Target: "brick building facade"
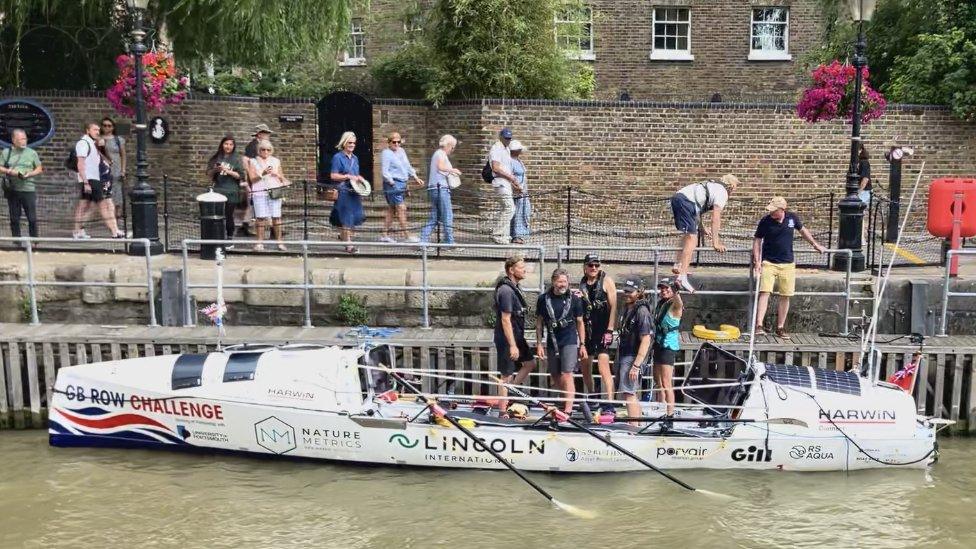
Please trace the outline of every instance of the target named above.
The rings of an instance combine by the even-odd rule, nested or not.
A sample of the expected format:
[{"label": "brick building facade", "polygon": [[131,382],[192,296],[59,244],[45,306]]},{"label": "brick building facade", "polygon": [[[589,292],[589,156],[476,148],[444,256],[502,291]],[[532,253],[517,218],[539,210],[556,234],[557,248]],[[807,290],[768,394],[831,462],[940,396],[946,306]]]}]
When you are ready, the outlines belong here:
[{"label": "brick building facade", "polygon": [[[554,23],[554,34],[570,56],[592,65],[595,74],[597,99],[617,99],[624,95],[632,99],[705,100],[779,99],[788,101],[806,81],[799,64],[803,56],[820,44],[824,23],[819,0],[586,0],[584,12],[564,15]],[[402,2],[372,0],[369,12],[353,19],[349,45],[340,63],[339,76],[355,85],[368,87],[369,68],[376,60],[423,32],[425,7],[431,1]]]}]

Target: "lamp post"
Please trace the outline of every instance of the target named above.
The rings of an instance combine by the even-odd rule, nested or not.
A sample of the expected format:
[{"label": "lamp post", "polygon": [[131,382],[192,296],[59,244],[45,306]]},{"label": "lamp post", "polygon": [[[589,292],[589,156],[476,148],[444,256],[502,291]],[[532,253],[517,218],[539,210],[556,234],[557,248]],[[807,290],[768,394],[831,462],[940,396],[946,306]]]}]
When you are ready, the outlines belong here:
[{"label": "lamp post", "polygon": [[[146,131],[147,127],[143,91],[143,73],[142,56],[147,50],[144,40],[146,34],[143,28],[143,17],[150,0],[125,0],[133,19],[132,42],[130,50],[134,58],[136,96],[135,100],[136,160],[136,184],[130,193],[133,238],[148,238],[150,255],[162,254],[163,248],[158,236],[158,221],[156,193],[149,184],[148,163],[146,151]],[[131,255],[145,255],[145,245],[140,242],[130,244],[128,252]]]},{"label": "lamp post", "polygon": [[849,167],[845,189],[845,197],[839,201],[839,229],[838,248],[852,250],[851,256],[838,254],[834,255],[832,265],[833,270],[846,271],[850,261],[850,271],[859,272],[865,269],[866,263],[862,248],[862,233],[865,205],[858,197],[860,178],[858,171],[859,155],[861,143],[861,104],[862,70],[867,64],[865,53],[866,39],[864,32],[864,22],[870,21],[876,6],[876,0],[848,0],[852,18],[856,22],[858,30],[853,61],[855,75]]}]

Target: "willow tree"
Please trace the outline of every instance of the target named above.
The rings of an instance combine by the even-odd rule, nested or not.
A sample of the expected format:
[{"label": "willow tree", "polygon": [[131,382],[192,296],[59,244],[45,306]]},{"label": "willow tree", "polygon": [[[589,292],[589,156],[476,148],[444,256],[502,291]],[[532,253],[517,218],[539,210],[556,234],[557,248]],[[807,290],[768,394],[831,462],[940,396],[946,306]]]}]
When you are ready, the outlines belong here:
[{"label": "willow tree", "polygon": [[[210,59],[229,64],[273,66],[315,56],[334,57],[346,38],[352,10],[367,0],[151,0],[147,18],[150,29],[150,44],[167,47],[183,65]],[[51,50],[62,55],[55,56],[54,66],[62,59],[69,65],[73,57],[80,56],[89,70],[80,74],[76,70],[61,71],[64,85],[57,87],[103,87],[109,74],[104,74],[106,52],[121,53],[125,47],[129,24],[124,0],[0,0],[0,87],[31,85],[31,72],[44,63],[51,65]],[[164,28],[166,45],[161,42],[159,30]],[[109,70],[114,55],[107,56]]]}]

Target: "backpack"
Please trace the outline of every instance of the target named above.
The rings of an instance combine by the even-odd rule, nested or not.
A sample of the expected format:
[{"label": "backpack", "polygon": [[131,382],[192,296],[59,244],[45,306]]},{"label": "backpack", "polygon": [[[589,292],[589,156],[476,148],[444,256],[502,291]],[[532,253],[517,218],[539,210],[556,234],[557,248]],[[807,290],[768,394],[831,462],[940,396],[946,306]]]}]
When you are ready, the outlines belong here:
[{"label": "backpack", "polygon": [[487,183],[491,183],[494,179],[494,175],[491,164],[491,160],[488,160],[482,169],[481,174],[482,179]]},{"label": "backpack", "polygon": [[[76,147],[72,145],[64,162],[65,167],[68,171],[77,173],[77,162],[78,158],[76,152]],[[89,154],[91,153],[91,149],[90,144],[86,143],[89,148]]]}]

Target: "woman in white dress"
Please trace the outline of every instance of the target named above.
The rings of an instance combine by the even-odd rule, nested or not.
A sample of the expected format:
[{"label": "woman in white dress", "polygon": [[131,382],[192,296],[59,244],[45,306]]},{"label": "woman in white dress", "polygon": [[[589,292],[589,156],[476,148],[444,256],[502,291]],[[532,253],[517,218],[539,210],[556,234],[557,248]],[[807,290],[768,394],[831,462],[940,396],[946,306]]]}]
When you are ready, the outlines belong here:
[{"label": "woman in white dress", "polygon": [[288,183],[282,172],[280,160],[272,155],[274,149],[270,141],[263,140],[258,143],[258,157],[248,164],[248,168],[251,180],[256,182],[251,186],[251,191],[257,228],[255,251],[263,251],[264,227],[270,218],[272,225],[273,236],[278,242],[277,246],[279,250],[285,251],[286,247],[281,243],[282,219],[282,198],[278,195]]}]

